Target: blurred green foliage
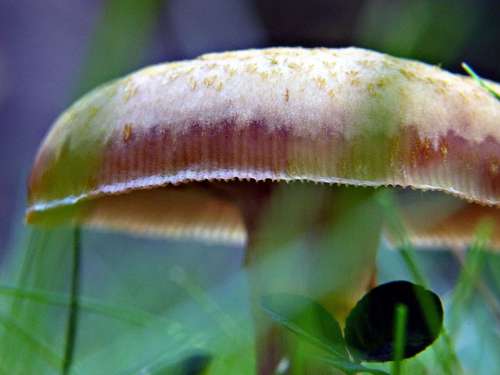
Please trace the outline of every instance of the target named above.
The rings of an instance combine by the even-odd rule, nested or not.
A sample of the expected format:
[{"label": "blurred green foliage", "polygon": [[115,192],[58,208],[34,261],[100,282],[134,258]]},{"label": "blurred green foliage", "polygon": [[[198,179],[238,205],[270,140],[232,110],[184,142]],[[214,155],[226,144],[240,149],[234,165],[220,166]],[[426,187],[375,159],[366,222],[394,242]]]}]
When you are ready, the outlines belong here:
[{"label": "blurred green foliage", "polygon": [[122,76],[130,71],[139,67],[144,61],[145,52],[151,48],[152,42],[152,37],[156,24],[158,13],[166,0],[109,0],[105,2],[101,18],[95,29],[93,40],[90,44],[87,60],[83,63],[83,68],[76,92],[77,97],[103,83]]},{"label": "blurred green foliage", "polygon": [[371,0],[367,2],[358,24],[358,44],[398,56],[414,58],[436,63],[448,64],[454,61],[459,55],[469,36],[479,20],[480,10],[473,2],[465,0],[451,0],[438,1],[430,0],[376,1]]}]

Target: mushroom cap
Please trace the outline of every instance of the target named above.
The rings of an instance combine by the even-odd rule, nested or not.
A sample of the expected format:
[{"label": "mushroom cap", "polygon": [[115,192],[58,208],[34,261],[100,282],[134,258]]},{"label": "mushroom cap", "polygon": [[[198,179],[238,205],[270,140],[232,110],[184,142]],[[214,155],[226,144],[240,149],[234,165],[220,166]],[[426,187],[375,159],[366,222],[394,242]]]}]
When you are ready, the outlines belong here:
[{"label": "mushroom cap", "polygon": [[[234,204],[206,187],[208,182],[240,180],[288,182],[292,181],[369,186],[397,186],[441,191],[464,199],[455,213],[461,217],[438,230],[412,228],[425,243],[425,233],[432,244],[469,242],[476,222],[485,214],[494,220],[496,227],[494,242],[500,243],[500,102],[469,78],[449,73],[434,66],[357,48],[331,49],[274,48],[210,54],[191,60],[152,66],[96,89],[79,100],[57,120],[39,150],[29,181],[27,220],[31,223],[79,222],[121,229],[172,235],[186,234],[223,241],[239,242],[245,239],[242,218]],[[500,85],[490,82],[493,88],[500,91]]]}]

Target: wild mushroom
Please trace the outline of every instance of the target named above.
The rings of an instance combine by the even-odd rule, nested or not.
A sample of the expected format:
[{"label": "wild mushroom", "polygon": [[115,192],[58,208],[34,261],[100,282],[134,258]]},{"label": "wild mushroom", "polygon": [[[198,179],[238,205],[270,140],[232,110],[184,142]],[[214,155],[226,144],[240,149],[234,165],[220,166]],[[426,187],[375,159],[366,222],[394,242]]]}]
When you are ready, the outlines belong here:
[{"label": "wild mushroom", "polygon": [[[338,188],[329,185],[368,186],[396,186],[445,192],[455,196],[452,215],[427,215],[425,225],[406,220],[414,237],[423,243],[460,245],[471,241],[477,223],[485,216],[492,218],[495,226],[492,247],[500,247],[500,103],[470,79],[428,65],[355,48],[330,49],[277,48],[205,55],[195,60],[152,66],[100,88],[81,99],[59,118],[39,150],[29,182],[28,222],[34,224],[82,224],[143,233],[188,236],[223,241],[247,243],[247,266],[258,264],[265,252],[302,236],[308,252],[288,263],[286,283],[262,272],[251,279],[257,296],[277,288],[302,289],[337,274],[343,276],[322,290],[330,296],[328,307],[337,313],[345,313],[366,289],[374,271],[382,217],[369,198],[373,189]],[[319,254],[313,250],[317,236],[327,233],[329,222],[340,223],[346,215],[363,222],[358,235],[342,244],[349,252],[337,245]],[[274,239],[262,228],[268,220],[291,226],[284,238]],[[273,199],[298,203],[296,211],[273,210]],[[268,362],[261,358],[260,373],[268,373],[278,357]],[[312,201],[319,209],[311,210]]]}]

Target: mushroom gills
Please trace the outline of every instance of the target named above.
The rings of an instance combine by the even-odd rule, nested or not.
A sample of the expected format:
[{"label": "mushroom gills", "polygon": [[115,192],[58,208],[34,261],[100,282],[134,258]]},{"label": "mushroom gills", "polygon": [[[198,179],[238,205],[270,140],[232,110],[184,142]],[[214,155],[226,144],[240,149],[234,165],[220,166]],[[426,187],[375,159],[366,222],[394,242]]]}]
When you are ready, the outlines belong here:
[{"label": "mushroom gills", "polygon": [[[96,199],[83,201],[74,205],[57,207],[39,212],[31,212],[29,221],[41,225],[50,226],[62,224],[79,224],[98,229],[128,232],[140,236],[148,236],[164,238],[191,238],[214,243],[242,246],[248,241],[244,219],[239,208],[234,205],[234,186],[246,186],[250,192],[254,186],[266,186],[266,182],[253,183],[245,182],[208,182],[206,183],[191,183],[175,186],[171,185],[152,189],[136,190],[120,194],[103,196]],[[486,219],[492,226],[489,242],[490,250],[500,251],[500,212],[497,208],[464,201],[450,195],[438,192],[420,192],[412,190],[398,189],[396,207],[409,240],[417,247],[431,249],[438,247],[466,249],[469,244],[474,241],[478,225]],[[397,245],[396,235],[386,227],[384,231],[389,241]],[[285,186],[303,183],[297,182],[276,184]]]}]

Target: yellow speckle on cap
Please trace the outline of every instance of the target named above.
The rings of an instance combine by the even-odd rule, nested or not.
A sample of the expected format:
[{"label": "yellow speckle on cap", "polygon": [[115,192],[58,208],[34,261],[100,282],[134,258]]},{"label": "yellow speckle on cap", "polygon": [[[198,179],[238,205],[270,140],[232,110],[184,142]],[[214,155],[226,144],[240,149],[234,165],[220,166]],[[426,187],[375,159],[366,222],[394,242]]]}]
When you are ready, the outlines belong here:
[{"label": "yellow speckle on cap", "polygon": [[415,80],[417,79],[417,75],[414,72],[404,68],[399,68],[398,70],[400,74],[404,76],[407,80]]},{"label": "yellow speckle on cap", "polygon": [[237,70],[233,67],[229,65],[224,65],[223,70],[231,77],[233,77],[237,72]]},{"label": "yellow speckle on cap", "polygon": [[463,101],[465,102],[469,102],[467,101],[469,100],[467,95],[463,90],[459,90],[458,93]]},{"label": "yellow speckle on cap", "polygon": [[122,137],[124,142],[127,143],[129,142],[132,136],[133,130],[132,131],[133,126],[134,125],[130,123],[126,123],[123,128]]},{"label": "yellow speckle on cap", "polygon": [[170,65],[169,66],[170,70],[175,69],[179,67],[182,67],[184,64],[181,62],[172,62],[168,64]]},{"label": "yellow speckle on cap", "polygon": [[374,61],[372,60],[360,60],[358,64],[362,67],[366,69],[370,69],[372,68],[376,65]]},{"label": "yellow speckle on cap", "polygon": [[448,149],[446,145],[442,144],[444,145],[441,145],[439,149],[442,156],[445,157],[446,157],[448,153]]},{"label": "yellow speckle on cap", "polygon": [[318,76],[314,77],[314,79],[315,82],[318,87],[318,88],[323,89],[326,87],[326,83],[327,83],[325,78]]},{"label": "yellow speckle on cap", "polygon": [[134,83],[131,78],[128,78],[126,81],[126,85],[124,91],[124,98],[125,102],[127,102],[133,97],[137,94],[138,89],[136,85]]},{"label": "yellow speckle on cap", "polygon": [[154,77],[160,74],[163,74],[167,68],[170,69],[170,65],[164,65],[162,66],[153,66],[145,68],[141,71],[141,74],[147,77],[153,78]]},{"label": "yellow speckle on cap", "polygon": [[381,90],[389,84],[389,79],[387,78],[379,78],[377,81],[368,83],[367,88],[368,93],[372,96],[374,96],[378,94],[380,90]]},{"label": "yellow speckle on cap", "polygon": [[180,73],[179,72],[175,72],[171,74],[168,77],[169,80],[172,81],[173,81],[180,77]]},{"label": "yellow speckle on cap", "polygon": [[491,174],[496,176],[499,173],[500,169],[499,163],[495,161],[494,161],[490,163],[490,170]]},{"label": "yellow speckle on cap", "polygon": [[279,62],[278,61],[275,57],[271,57],[270,60],[271,65],[278,65]]},{"label": "yellow speckle on cap", "polygon": [[265,71],[259,73],[260,77],[264,80],[267,80],[269,77],[269,73]]},{"label": "yellow speckle on cap", "polygon": [[481,100],[484,95],[490,95],[485,91],[487,90],[481,90],[475,89],[472,93],[473,97],[477,100]]},{"label": "yellow speckle on cap", "polygon": [[334,69],[337,63],[335,62],[337,61],[332,61],[326,60],[321,63],[328,69]]},{"label": "yellow speckle on cap", "polygon": [[192,77],[190,77],[188,81],[190,87],[193,91],[197,89],[197,85],[198,85],[197,81]]},{"label": "yellow speckle on cap", "polygon": [[347,76],[351,79],[358,79],[359,77],[359,71],[355,70],[348,70],[346,73]]},{"label": "yellow speckle on cap", "polygon": [[253,63],[246,65],[245,70],[248,73],[255,73],[257,70],[257,64]]},{"label": "yellow speckle on cap", "polygon": [[445,95],[447,91],[446,90],[444,87],[440,86],[436,86],[435,88],[436,92],[442,95]]},{"label": "yellow speckle on cap", "polygon": [[367,86],[367,90],[370,96],[375,96],[377,94],[376,85],[374,83],[370,82]]},{"label": "yellow speckle on cap", "polygon": [[421,79],[428,84],[432,86],[436,85],[437,84],[436,80],[432,77],[427,76],[422,78],[420,76],[420,80]]},{"label": "yellow speckle on cap", "polygon": [[63,115],[61,119],[61,122],[66,125],[67,124],[71,123],[76,119],[76,115],[74,110],[67,110]]},{"label": "yellow speckle on cap", "polygon": [[203,84],[208,88],[214,85],[215,82],[217,77],[215,76],[210,76],[205,78],[204,77]]},{"label": "yellow speckle on cap", "polygon": [[97,115],[99,112],[100,108],[94,105],[91,105],[88,110],[88,114],[87,121],[89,122],[93,120]]}]

